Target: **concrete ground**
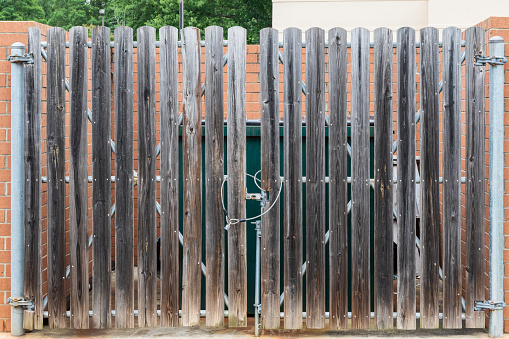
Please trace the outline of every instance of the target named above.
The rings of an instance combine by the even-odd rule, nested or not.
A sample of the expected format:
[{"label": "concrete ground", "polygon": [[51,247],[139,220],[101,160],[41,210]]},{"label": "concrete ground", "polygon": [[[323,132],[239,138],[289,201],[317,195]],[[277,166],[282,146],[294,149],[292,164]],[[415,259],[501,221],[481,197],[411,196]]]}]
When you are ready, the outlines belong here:
[{"label": "concrete ground", "polygon": [[[46,329],[39,331],[34,331],[25,335],[26,339],[45,338],[65,338],[69,337],[82,338],[136,338],[140,337],[179,338],[254,338],[254,318],[250,317],[246,328],[205,328],[204,318],[202,320],[203,324],[199,327],[194,327],[164,328],[160,327],[145,329],[138,328],[132,329],[115,329],[99,330],[95,329],[85,330],[74,330],[70,329],[54,330]],[[355,338],[377,338],[386,337],[411,338],[489,338],[487,330],[475,329],[445,330],[441,329],[435,330],[423,330],[419,329],[414,331],[388,330],[342,330],[338,331],[324,330],[312,330],[304,329],[299,331],[289,330],[261,330],[261,338],[321,338],[332,337]],[[0,338],[9,338],[11,337],[8,333],[0,335]],[[509,334],[504,336],[504,338],[509,338]]]}]

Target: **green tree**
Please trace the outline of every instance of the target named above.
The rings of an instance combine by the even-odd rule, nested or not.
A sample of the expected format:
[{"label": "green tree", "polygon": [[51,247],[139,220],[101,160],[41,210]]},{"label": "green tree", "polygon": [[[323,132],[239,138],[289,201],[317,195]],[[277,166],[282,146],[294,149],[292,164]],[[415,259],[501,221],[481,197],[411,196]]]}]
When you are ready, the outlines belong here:
[{"label": "green tree", "polygon": [[32,21],[45,22],[45,14],[43,9],[37,1],[38,0],[0,0],[0,20],[11,21]]},{"label": "green tree", "polygon": [[[228,1],[214,0],[184,0],[184,27],[193,26],[199,28],[203,31],[207,26],[216,25],[224,28],[226,37],[228,27],[241,26],[247,29],[247,37],[248,43],[254,43],[259,41],[259,31],[263,28],[271,26],[272,0],[232,0]],[[114,14],[119,25],[123,22],[135,30],[144,25],[152,26],[157,29],[166,25],[179,26],[179,0],[110,0],[114,8]]]},{"label": "green tree", "polygon": [[[105,25],[112,29],[123,24],[133,28],[136,37],[136,29],[145,25],[153,26],[157,29],[166,25],[179,26],[179,0],[0,0],[0,20],[33,20],[53,26],[61,27],[67,30],[73,26],[83,25],[89,28],[103,24],[99,9],[105,9]],[[241,26],[247,29],[247,43],[255,43],[259,41],[259,31],[265,27],[271,27],[272,0],[184,0],[184,26],[196,26],[202,30],[202,37],[207,26],[216,25],[224,28],[225,38],[227,37],[227,29],[233,26]]]}]

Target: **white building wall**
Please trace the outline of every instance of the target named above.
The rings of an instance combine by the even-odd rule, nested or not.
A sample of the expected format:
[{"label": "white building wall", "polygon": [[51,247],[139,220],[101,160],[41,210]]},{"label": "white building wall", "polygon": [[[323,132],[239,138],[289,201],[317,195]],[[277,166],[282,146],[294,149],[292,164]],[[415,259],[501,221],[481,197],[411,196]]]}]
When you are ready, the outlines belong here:
[{"label": "white building wall", "polygon": [[460,28],[466,28],[474,25],[491,16],[509,16],[509,0],[489,0],[483,1],[473,0],[341,0],[273,0],[273,15],[272,25],[281,32],[287,27],[297,27],[303,30],[313,27],[320,27],[326,30],[335,27],[342,27],[349,31],[356,27],[365,27],[372,30],[378,27],[388,27],[392,29],[397,29],[404,26],[408,26],[418,29],[428,26],[443,28],[451,26],[456,26]]}]

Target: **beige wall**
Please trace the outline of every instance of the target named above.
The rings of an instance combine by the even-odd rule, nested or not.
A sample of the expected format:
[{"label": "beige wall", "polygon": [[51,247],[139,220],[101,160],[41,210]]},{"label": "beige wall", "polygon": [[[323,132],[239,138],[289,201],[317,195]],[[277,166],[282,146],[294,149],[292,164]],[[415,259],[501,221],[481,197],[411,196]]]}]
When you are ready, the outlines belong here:
[{"label": "beige wall", "polygon": [[465,28],[474,25],[491,16],[509,16],[509,0],[488,0],[483,2],[478,0],[352,0],[323,0],[319,1],[301,0],[273,0],[273,27],[281,31],[289,27],[297,27],[303,30],[313,27],[320,27],[326,30],[335,27],[343,27],[349,31],[356,27],[365,27],[371,30],[383,26],[395,29],[405,26],[409,26],[418,29],[428,26],[443,28],[450,26]]}]

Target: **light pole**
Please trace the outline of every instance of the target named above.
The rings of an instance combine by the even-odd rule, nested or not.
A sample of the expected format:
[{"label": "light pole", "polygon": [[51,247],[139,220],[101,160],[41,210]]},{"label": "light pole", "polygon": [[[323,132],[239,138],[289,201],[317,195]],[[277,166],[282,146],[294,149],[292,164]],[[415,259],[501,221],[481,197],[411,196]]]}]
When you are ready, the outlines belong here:
[{"label": "light pole", "polygon": [[102,26],[104,26],[104,19],[105,13],[105,9],[101,9],[100,8],[99,13],[102,17]]}]

